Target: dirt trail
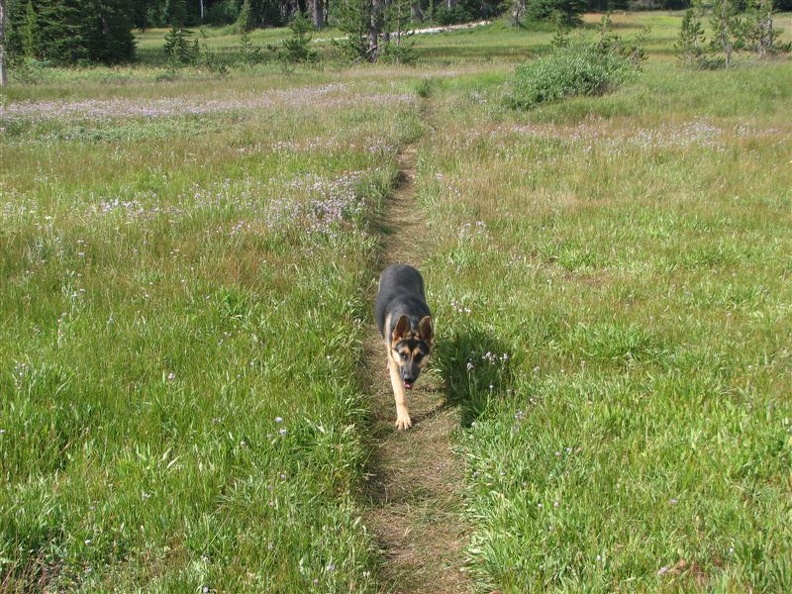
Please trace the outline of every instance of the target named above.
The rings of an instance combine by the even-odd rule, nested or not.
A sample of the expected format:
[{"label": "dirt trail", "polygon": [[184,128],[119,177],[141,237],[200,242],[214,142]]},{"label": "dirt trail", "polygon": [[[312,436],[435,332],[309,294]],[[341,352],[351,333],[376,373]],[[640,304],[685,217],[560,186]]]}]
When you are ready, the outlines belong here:
[{"label": "dirt trail", "polygon": [[[383,594],[465,594],[473,591],[472,583],[464,569],[464,548],[468,541],[467,530],[463,520],[460,490],[463,478],[462,464],[452,451],[451,435],[460,425],[458,409],[446,405],[442,377],[430,366],[407,396],[414,425],[410,430],[401,432],[394,429],[395,411],[393,395],[388,375],[383,342],[372,322],[370,336],[365,345],[364,371],[370,383],[371,404],[375,420],[374,428],[375,452],[370,468],[368,491],[370,503],[366,518],[383,552],[385,563],[382,572]],[[383,248],[382,266],[397,262],[410,263],[420,268],[422,251],[414,242],[425,235],[424,224],[416,207],[413,182],[416,157],[414,146],[407,146],[399,156],[400,179],[395,192],[386,206],[381,224]],[[431,285],[427,289],[431,307]]]}]

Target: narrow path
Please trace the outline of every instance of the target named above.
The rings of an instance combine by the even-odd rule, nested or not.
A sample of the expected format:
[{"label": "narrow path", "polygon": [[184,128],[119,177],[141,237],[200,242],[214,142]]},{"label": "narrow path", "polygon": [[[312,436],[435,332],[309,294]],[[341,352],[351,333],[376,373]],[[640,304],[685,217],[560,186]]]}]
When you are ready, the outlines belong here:
[{"label": "narrow path", "polygon": [[[468,541],[460,492],[463,479],[462,463],[452,451],[452,434],[460,425],[458,410],[446,405],[442,379],[431,365],[407,396],[414,425],[410,430],[401,432],[394,429],[395,406],[387,370],[383,342],[372,322],[370,336],[365,345],[364,371],[369,379],[374,423],[375,452],[369,471],[368,493],[370,500],[366,521],[373,531],[385,559],[382,575],[383,594],[465,594],[473,591],[472,583],[464,567],[464,548]],[[407,146],[399,156],[400,179],[395,192],[386,207],[381,223],[383,248],[381,267],[398,262],[410,263],[420,268],[422,256],[420,239],[427,231],[415,204],[414,183],[416,155],[414,146]],[[427,292],[431,306],[431,279],[427,279]]]}]

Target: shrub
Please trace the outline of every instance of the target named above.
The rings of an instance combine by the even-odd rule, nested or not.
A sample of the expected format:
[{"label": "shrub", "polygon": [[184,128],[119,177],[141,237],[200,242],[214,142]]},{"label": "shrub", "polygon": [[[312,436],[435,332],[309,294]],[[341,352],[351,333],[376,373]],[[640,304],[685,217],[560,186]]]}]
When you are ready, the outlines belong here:
[{"label": "shrub", "polygon": [[597,96],[613,91],[637,72],[637,67],[634,61],[618,52],[615,48],[596,44],[571,43],[555,48],[553,54],[525,63],[517,68],[513,82],[512,104],[518,108],[528,108],[540,103],[578,96]]}]

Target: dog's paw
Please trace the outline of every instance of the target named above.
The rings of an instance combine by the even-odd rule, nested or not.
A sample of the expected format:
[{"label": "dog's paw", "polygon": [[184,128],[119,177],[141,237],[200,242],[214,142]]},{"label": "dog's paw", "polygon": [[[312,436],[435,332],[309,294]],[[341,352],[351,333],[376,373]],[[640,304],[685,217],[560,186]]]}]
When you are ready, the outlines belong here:
[{"label": "dog's paw", "polygon": [[407,430],[412,426],[412,422],[409,415],[399,415],[396,420],[395,425],[398,430]]}]

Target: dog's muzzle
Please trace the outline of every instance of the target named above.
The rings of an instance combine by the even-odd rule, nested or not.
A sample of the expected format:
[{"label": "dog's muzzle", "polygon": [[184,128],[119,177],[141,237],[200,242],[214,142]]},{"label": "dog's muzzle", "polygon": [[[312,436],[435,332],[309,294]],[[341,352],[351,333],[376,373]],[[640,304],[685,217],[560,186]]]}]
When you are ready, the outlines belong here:
[{"label": "dog's muzzle", "polygon": [[418,377],[420,370],[416,370],[414,367],[410,366],[410,368],[404,369],[402,371],[402,378],[403,384],[406,389],[412,389]]}]

